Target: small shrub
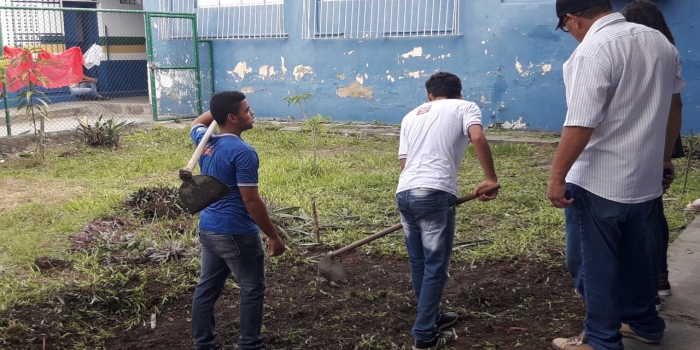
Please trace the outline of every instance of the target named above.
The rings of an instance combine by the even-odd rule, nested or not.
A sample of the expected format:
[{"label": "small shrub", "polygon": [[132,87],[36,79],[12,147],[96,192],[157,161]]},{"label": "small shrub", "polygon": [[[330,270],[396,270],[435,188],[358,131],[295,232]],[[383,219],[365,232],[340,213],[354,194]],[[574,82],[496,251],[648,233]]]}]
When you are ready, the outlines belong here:
[{"label": "small shrub", "polygon": [[136,216],[149,219],[156,218],[166,218],[173,219],[187,213],[179,197],[178,188],[172,187],[156,186],[158,187],[140,188],[127,199],[126,205]]},{"label": "small shrub", "polygon": [[94,124],[90,124],[86,116],[82,120],[78,120],[79,124],[76,130],[76,135],[89,146],[100,146],[111,147],[115,149],[119,148],[123,132],[126,127],[132,125],[133,122],[120,121],[118,122],[113,119],[102,121],[103,116],[102,114]]}]

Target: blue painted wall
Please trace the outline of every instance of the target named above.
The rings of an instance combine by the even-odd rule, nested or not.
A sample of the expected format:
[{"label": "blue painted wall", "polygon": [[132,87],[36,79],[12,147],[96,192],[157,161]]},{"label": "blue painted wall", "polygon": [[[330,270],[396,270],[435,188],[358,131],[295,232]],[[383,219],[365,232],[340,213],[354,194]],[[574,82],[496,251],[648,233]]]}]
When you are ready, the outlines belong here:
[{"label": "blue painted wall", "polygon": [[[288,0],[285,9],[285,26],[289,37],[284,39],[215,40],[213,44],[215,91],[230,90],[247,91],[248,100],[258,117],[285,117],[291,114],[299,117],[298,107],[288,107],[283,98],[288,95],[310,92],[313,96],[306,107],[310,116],[319,113],[339,121],[382,121],[390,124],[399,123],[404,114],[425,100],[423,83],[433,72],[445,70],[463,77],[464,97],[478,103],[484,115],[484,123],[521,121],[536,130],[560,130],[566,113],[562,66],[578,43],[568,34],[555,30],[554,0],[463,0],[461,6],[460,36],[412,38],[307,40],[301,39],[302,7]],[[660,0],[656,2],[664,12],[674,34],[684,65],[684,75],[689,85],[684,94],[684,133],[691,127],[697,132],[700,128],[700,49],[695,42],[700,35],[698,13],[700,5],[697,1]],[[363,88],[372,88],[372,98],[338,96],[337,89],[355,81],[360,75]],[[312,72],[294,77],[295,66],[311,67]],[[156,1],[144,1],[145,10],[154,10]],[[409,52],[417,53],[413,48],[421,48],[419,57],[402,57]],[[614,1],[617,10],[629,1]],[[275,74],[271,76],[270,67],[274,67]]]}]

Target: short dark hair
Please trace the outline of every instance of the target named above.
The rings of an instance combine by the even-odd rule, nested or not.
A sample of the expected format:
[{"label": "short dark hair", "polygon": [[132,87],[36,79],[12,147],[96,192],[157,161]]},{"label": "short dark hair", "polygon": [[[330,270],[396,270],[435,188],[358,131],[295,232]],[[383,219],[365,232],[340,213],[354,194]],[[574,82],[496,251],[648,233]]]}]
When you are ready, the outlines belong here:
[{"label": "short dark hair", "polygon": [[213,95],[210,101],[210,111],[214,119],[218,125],[222,126],[226,125],[229,114],[238,115],[241,107],[241,102],[247,98],[243,93],[236,91],[222,91]]},{"label": "short dark hair", "polygon": [[426,91],[436,97],[456,98],[461,94],[462,88],[461,79],[457,76],[451,73],[445,72],[439,72],[434,74],[426,81],[425,85]]},{"label": "short dark hair", "polygon": [[621,10],[621,14],[625,17],[628,22],[640,24],[657,30],[664,34],[671,44],[675,45],[675,41],[662,13],[656,5],[650,1],[646,0],[635,0],[635,1],[627,5]]},{"label": "short dark hair", "polygon": [[610,2],[606,4],[600,5],[592,7],[582,12],[578,15],[586,19],[592,19],[600,15],[600,14],[612,12],[612,6]]}]

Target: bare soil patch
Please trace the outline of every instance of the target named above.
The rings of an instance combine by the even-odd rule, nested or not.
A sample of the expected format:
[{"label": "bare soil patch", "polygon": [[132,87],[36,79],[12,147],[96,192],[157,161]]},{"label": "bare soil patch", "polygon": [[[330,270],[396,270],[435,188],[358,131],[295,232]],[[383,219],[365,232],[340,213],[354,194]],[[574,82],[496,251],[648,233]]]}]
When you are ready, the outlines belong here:
[{"label": "bare soil patch", "polygon": [[[350,281],[348,285],[332,283],[318,277],[314,259],[327,251],[328,247],[313,247],[307,251],[298,249],[282,261],[269,264],[267,297],[263,332],[268,342],[277,349],[408,349],[412,344],[410,330],[416,314],[415,302],[410,289],[408,261],[353,252],[345,255],[342,260]],[[547,349],[553,337],[578,334],[582,328],[583,302],[574,294],[574,288],[560,258],[550,262],[522,258],[452,264],[451,278],[443,296],[443,309],[459,312],[461,319],[455,327],[459,337],[452,349]],[[63,312],[44,308],[40,305],[23,307],[11,312],[13,318],[34,326],[37,334],[48,334],[46,349],[59,349],[51,337],[58,332],[40,320],[69,318],[68,314],[81,313],[82,321],[115,329],[115,338],[107,342],[107,349],[192,349],[191,336],[190,300],[195,281],[190,290],[160,309],[154,330],[148,323],[126,330],[115,315],[79,312],[81,305],[71,305],[68,298]],[[238,290],[228,285],[216,307],[217,328],[220,341],[229,344],[235,343],[238,327]],[[21,336],[22,330],[18,328],[13,349],[40,349],[44,338],[35,336],[29,344]],[[167,293],[169,286],[149,282],[145,287],[154,302]],[[61,344],[71,344],[71,337],[85,340],[84,336],[66,334]]]}]

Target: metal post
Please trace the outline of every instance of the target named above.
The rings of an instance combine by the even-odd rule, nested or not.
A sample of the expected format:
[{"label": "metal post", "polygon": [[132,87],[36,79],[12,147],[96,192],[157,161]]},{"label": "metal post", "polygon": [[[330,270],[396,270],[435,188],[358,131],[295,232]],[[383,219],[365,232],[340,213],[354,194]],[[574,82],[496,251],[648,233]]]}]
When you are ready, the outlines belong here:
[{"label": "metal post", "polygon": [[[199,53],[198,37],[197,28],[197,22],[196,17],[194,14],[191,18],[193,38],[195,70],[196,89],[197,109],[200,116],[203,112],[202,107],[201,84],[200,70]],[[213,79],[212,82],[213,85]]]},{"label": "metal post", "polygon": [[156,94],[155,75],[155,71],[153,54],[152,35],[151,18],[150,14],[145,14],[146,28],[146,36],[147,58],[147,64],[149,72],[150,77],[151,93],[151,99],[153,118],[154,121],[157,121],[157,101]]},{"label": "metal post", "polygon": [[[11,129],[10,107],[6,81],[7,79],[6,71],[4,68],[0,73],[0,80],[2,80],[4,106],[6,122],[7,136],[12,136]],[[0,26],[0,48],[3,48],[3,55],[0,56],[4,60],[4,46],[3,39],[2,26]],[[8,9],[4,11],[9,11]]]}]

